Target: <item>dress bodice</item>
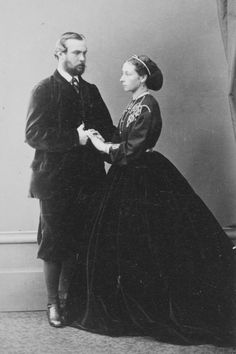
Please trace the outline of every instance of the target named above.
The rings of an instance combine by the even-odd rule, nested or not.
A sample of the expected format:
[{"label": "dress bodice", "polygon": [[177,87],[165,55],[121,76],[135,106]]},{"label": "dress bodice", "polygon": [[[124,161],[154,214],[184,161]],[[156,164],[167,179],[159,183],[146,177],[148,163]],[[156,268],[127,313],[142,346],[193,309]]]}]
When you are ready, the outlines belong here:
[{"label": "dress bodice", "polygon": [[154,97],[148,93],[139,97],[135,100],[131,101],[125,110],[119,122],[117,130],[112,140],[113,144],[110,153],[111,160],[113,164],[126,165],[139,159],[147,149],[150,149],[154,147],[160,135],[162,124],[161,116],[159,106]]}]

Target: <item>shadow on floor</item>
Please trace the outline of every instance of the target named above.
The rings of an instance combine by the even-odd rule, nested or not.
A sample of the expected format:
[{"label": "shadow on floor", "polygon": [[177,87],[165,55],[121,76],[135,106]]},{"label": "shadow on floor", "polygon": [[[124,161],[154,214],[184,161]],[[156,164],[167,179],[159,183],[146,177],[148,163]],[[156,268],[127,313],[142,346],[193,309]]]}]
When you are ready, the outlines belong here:
[{"label": "shadow on floor", "polygon": [[150,339],[138,337],[130,337],[114,338],[93,334],[69,327],[56,329],[48,325],[45,311],[40,311],[36,312],[0,312],[0,354],[83,354],[150,354],[154,353],[173,354],[231,354],[236,353],[236,348],[217,348],[211,345],[191,346],[186,347],[166,344],[155,341]]}]

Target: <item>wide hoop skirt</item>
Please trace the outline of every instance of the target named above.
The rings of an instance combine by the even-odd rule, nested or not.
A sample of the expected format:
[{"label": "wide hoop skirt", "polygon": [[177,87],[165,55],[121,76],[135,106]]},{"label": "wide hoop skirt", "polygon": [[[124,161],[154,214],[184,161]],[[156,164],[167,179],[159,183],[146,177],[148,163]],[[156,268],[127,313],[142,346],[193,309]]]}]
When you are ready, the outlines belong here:
[{"label": "wide hoop skirt", "polygon": [[91,203],[85,232],[88,240],[88,248],[87,259],[79,261],[70,287],[66,309],[67,321],[71,326],[102,334],[113,336],[149,336],[161,341],[182,344],[193,344],[210,343],[221,346],[230,346],[236,344],[235,319],[236,312],[235,297],[235,282],[236,260],[232,243],[210,211],[194,191],[186,180],[170,161],[158,152],[149,152],[136,165],[120,167],[112,166],[102,189]]}]

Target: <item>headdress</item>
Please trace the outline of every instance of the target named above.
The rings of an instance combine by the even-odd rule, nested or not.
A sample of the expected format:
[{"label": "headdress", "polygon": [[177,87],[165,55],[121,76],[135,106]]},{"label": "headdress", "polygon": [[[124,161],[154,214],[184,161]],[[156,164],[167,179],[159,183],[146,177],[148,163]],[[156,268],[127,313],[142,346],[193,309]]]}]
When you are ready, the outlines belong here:
[{"label": "headdress", "polygon": [[150,77],[151,75],[151,73],[148,67],[143,60],[140,59],[137,55],[133,55],[130,59],[134,59],[140,62],[146,69],[149,75]]}]

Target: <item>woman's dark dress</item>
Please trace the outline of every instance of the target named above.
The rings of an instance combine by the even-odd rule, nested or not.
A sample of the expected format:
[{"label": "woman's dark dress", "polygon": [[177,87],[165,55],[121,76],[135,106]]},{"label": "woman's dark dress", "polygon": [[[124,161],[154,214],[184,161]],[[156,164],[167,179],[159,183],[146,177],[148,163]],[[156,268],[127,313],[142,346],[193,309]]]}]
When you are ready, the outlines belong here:
[{"label": "woman's dark dress", "polygon": [[166,157],[157,152],[146,151],[154,146],[160,134],[161,128],[161,119],[158,102],[148,93],[129,105],[120,121],[114,143],[121,143],[111,149],[110,156],[112,164],[103,190],[91,204],[87,225],[88,249],[87,260],[79,262],[70,290],[66,308],[69,324],[75,327],[102,334],[113,336],[132,335],[151,336],[158,340],[172,343],[189,344],[212,343],[218,345],[232,345],[236,342],[233,330],[235,322],[234,288],[236,264],[233,245],[203,201],[198,197],[185,179]]}]

